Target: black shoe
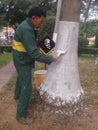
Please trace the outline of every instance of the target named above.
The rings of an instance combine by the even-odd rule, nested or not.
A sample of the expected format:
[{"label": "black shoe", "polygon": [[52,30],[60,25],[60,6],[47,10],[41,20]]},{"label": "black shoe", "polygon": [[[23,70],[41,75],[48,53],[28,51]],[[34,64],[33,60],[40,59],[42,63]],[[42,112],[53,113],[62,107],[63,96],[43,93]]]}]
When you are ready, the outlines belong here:
[{"label": "black shoe", "polygon": [[23,124],[28,125],[33,123],[33,118],[25,117],[20,117],[22,118],[17,118],[18,121]]},{"label": "black shoe", "polygon": [[14,95],[14,99],[17,100],[20,98],[15,96]]}]

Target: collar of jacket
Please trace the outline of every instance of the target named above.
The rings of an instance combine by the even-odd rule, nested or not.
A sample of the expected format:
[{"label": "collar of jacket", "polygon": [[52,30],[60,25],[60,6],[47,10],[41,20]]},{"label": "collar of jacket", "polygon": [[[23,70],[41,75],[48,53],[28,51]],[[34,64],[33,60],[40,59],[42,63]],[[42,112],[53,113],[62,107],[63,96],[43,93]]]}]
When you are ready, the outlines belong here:
[{"label": "collar of jacket", "polygon": [[36,37],[37,39],[38,33],[38,29],[34,27],[34,26],[31,21],[30,18],[27,18],[26,20],[30,26],[31,26],[34,31]]},{"label": "collar of jacket", "polygon": [[30,26],[34,29],[34,27],[30,19],[31,18],[27,18],[26,20]]}]

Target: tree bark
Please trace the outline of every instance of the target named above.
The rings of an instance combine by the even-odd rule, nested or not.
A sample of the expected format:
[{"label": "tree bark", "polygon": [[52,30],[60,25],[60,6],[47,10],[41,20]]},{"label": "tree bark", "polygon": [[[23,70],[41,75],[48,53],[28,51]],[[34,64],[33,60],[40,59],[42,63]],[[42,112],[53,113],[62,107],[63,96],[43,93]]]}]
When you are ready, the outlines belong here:
[{"label": "tree bark", "polygon": [[62,3],[61,13],[60,18],[61,21],[70,21],[79,22],[80,12],[80,4],[81,0],[63,0]]}]

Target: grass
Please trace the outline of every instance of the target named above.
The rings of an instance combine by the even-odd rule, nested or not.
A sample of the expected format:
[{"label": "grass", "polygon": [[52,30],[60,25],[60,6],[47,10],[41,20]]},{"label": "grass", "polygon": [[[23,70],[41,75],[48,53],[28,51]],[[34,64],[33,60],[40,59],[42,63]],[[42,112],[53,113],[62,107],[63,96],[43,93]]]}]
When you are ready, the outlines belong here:
[{"label": "grass", "polygon": [[80,55],[79,60],[89,60],[93,61],[97,58],[93,56],[87,56],[83,55],[85,56],[81,56]]},{"label": "grass", "polygon": [[0,57],[0,68],[1,68],[5,65],[10,61],[12,60],[12,54],[10,53],[3,53],[5,54],[1,54]]}]

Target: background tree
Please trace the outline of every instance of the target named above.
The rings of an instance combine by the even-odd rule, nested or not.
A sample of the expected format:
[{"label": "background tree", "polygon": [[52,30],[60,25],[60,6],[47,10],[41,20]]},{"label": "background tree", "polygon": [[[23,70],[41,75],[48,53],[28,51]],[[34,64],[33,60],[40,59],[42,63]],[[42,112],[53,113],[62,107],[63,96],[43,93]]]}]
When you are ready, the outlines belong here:
[{"label": "background tree", "polygon": [[8,2],[3,1],[1,4],[0,13],[2,14],[1,17],[4,15],[6,17],[3,17],[5,22],[6,22],[6,24],[12,25],[16,25],[20,23],[22,21],[27,17],[27,13],[28,7],[32,4],[28,1],[24,0],[18,0],[14,1],[12,0]]},{"label": "background tree", "polygon": [[[47,12],[48,14],[55,15],[56,6],[55,3],[57,3],[52,1],[54,0],[46,0],[48,1],[44,0],[37,0],[39,1],[33,0],[3,0],[2,2],[1,0],[0,7],[0,14],[2,21],[3,21],[8,24],[9,23],[11,25],[16,25],[23,21],[27,16],[28,11],[32,6],[39,5],[43,7]],[[1,23],[2,25],[2,22]]]},{"label": "background tree", "polygon": [[94,19],[97,15],[98,11],[98,0],[82,0],[81,9],[81,17],[84,23],[93,17]]}]

